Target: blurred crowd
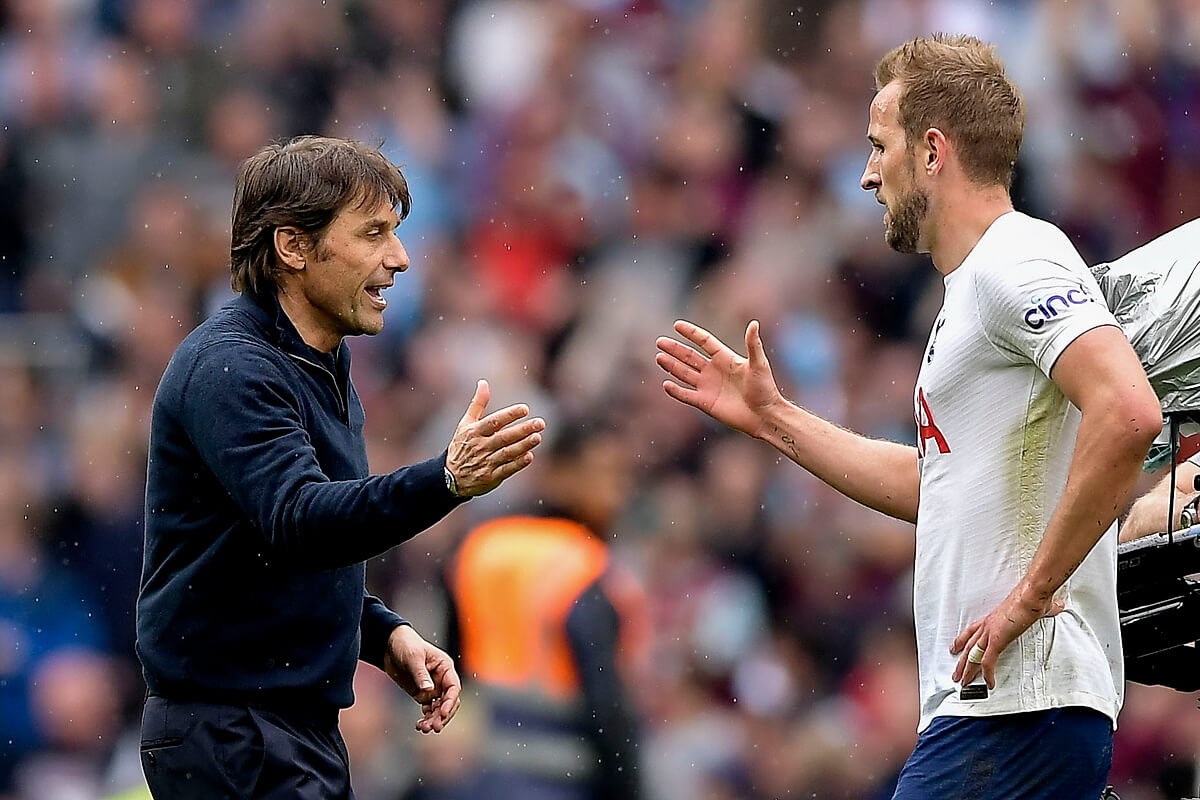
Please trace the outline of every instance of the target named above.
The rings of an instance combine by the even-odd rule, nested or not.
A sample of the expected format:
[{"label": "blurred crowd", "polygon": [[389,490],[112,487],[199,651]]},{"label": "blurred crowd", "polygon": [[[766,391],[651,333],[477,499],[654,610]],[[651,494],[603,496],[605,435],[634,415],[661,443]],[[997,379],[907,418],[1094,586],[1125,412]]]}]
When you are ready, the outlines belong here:
[{"label": "blurred crowd", "polygon": [[[615,554],[645,585],[654,634],[647,666],[631,684],[644,727],[639,751],[646,796],[655,800],[763,800],[782,797],[885,798],[916,737],[917,687],[911,616],[913,529],[851,504],[757,442],[730,433],[664,395],[652,343],[683,315],[735,343],[749,318],[759,318],[777,377],[792,399],[871,436],[913,441],[911,390],[942,284],[926,258],[896,256],[884,246],[880,206],[860,186],[874,60],[902,39],[936,30],[973,33],[995,42],[1027,99],[1030,118],[1014,193],[1019,208],[1062,225],[1090,263],[1115,257],[1200,212],[1200,3],[1192,0],[529,0],[0,0],[0,797],[39,800],[138,797],[137,729],[144,689],[132,650],[149,411],[158,378],[179,339],[228,297],[229,216],[236,165],[268,140],[311,131],[378,142],[409,178],[415,207],[399,230],[413,263],[390,292],[384,333],[351,342],[374,472],[425,458],[442,449],[480,376],[491,380],[496,405],[525,401],[549,423],[611,426],[624,437],[630,481],[613,531]],[[364,665],[343,722],[360,800],[462,798],[487,725],[467,702],[447,733],[423,739],[411,731],[417,709],[381,673]],[[1112,779],[1125,800],[1192,796],[1200,727],[1194,696],[1131,685],[1117,738]],[[434,642],[445,628],[444,571],[455,544],[472,524],[539,501],[538,466],[370,565],[371,585]]]}]

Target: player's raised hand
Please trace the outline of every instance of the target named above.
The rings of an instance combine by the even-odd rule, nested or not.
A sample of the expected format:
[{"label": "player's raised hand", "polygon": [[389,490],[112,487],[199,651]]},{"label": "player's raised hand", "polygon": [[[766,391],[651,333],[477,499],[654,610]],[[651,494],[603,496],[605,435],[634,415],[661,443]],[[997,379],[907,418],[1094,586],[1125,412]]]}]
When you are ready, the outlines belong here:
[{"label": "player's raised hand", "polygon": [[532,463],[534,457],[532,451],[541,441],[541,432],[545,427],[545,421],[538,417],[527,419],[529,408],[523,404],[512,405],[484,416],[490,397],[490,388],[486,380],[479,380],[475,393],[449,444],[446,465],[456,480],[458,495],[469,497],[480,495],[498,486],[501,482]]},{"label": "player's raised hand", "polygon": [[761,341],[758,320],[752,320],[747,327],[745,337],[748,358],[738,355],[710,332],[683,319],[674,323],[674,330],[695,348],[666,336],[657,339],[656,363],[673,379],[664,381],[663,388],[671,397],[703,411],[728,426],[757,437],[763,429],[765,412],[775,404],[784,402],[774,378]]}]

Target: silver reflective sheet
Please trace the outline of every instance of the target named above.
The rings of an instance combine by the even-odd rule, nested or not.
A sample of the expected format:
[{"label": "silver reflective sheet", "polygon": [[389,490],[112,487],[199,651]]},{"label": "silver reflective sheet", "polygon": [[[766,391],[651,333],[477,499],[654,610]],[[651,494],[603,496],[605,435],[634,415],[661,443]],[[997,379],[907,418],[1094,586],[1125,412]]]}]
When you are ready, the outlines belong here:
[{"label": "silver reflective sheet", "polygon": [[1200,410],[1200,270],[1200,223],[1199,219],[1187,223],[1112,262],[1097,264],[1091,268],[1112,312],[1122,327],[1143,365],[1165,413]]}]

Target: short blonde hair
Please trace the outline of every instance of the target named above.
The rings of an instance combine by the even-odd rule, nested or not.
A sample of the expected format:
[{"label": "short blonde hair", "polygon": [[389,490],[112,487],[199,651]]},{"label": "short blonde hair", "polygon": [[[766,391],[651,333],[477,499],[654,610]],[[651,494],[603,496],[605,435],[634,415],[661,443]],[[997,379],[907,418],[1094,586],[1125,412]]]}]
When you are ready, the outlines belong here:
[{"label": "short blonde hair", "polygon": [[875,68],[876,89],[880,90],[892,82],[900,83],[899,119],[909,145],[916,144],[929,128],[938,128],[954,143],[968,178],[981,185],[1002,185],[1009,189],[1024,130],[1025,108],[1021,92],[1005,73],[1004,65],[993,46],[971,36],[938,33],[908,41],[887,53]]}]

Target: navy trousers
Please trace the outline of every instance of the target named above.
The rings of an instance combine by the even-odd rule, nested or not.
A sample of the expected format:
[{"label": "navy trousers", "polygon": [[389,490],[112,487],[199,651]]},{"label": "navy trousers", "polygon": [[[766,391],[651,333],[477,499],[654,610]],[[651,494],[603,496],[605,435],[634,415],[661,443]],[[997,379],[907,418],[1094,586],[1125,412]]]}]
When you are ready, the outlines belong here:
[{"label": "navy trousers", "polygon": [[901,773],[893,800],[1094,800],[1101,797],[1111,767],[1113,738],[1111,721],[1101,713],[1085,708],[1074,707],[978,718],[936,717],[922,734]]},{"label": "navy trousers", "polygon": [[143,714],[141,738],[141,764],[151,792],[156,800],[353,800],[347,751],[337,727],[336,712],[321,720],[248,707],[177,701],[152,696],[147,699]]}]

